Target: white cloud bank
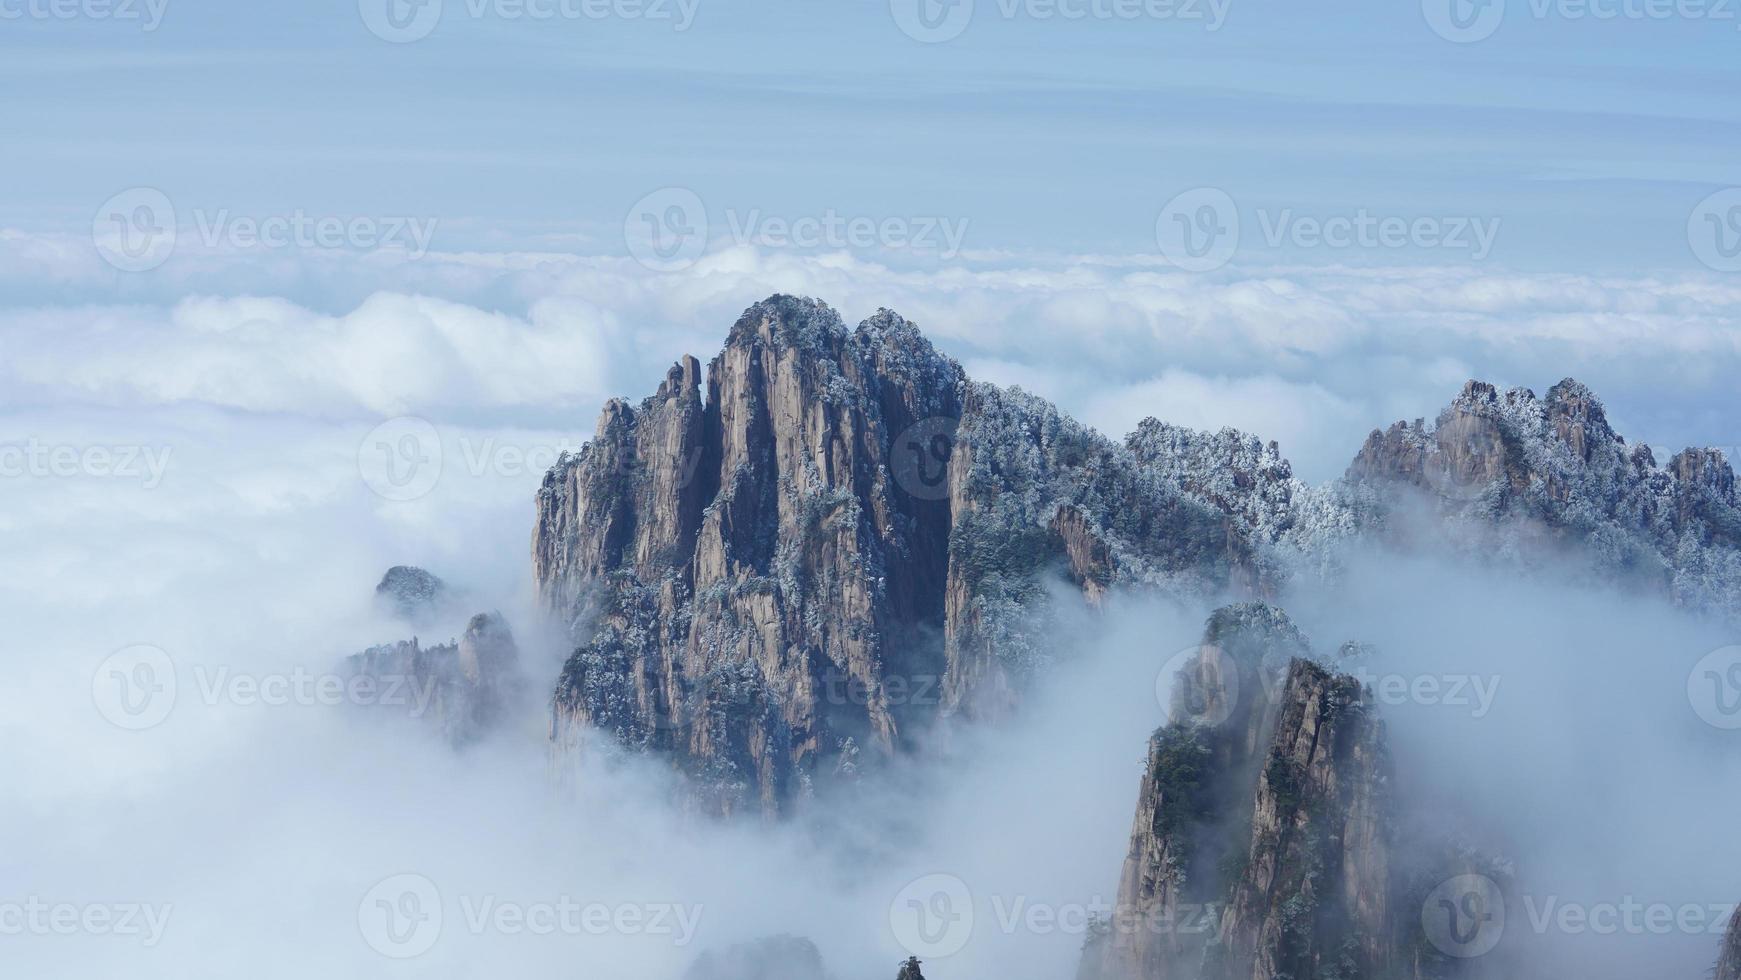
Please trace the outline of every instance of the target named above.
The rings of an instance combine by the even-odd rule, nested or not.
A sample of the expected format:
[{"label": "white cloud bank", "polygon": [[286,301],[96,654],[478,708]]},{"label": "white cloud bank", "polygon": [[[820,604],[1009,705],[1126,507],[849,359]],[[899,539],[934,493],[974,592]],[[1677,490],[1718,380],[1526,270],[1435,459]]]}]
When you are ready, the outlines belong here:
[{"label": "white cloud bank", "polygon": [[1187,275],[1151,257],[986,254],[947,268],[917,268],[849,254],[726,248],[679,273],[656,274],[626,259],[542,252],[434,253],[416,262],[396,253],[194,253],[142,276],[117,273],[75,240],[9,232],[0,241],[0,399],[11,404],[165,405],[185,402],[331,418],[399,415],[571,426],[584,435],[603,397],[647,394],[670,362],[686,352],[709,358],[742,308],[775,291],[826,299],[851,323],[885,305],[915,320],[978,378],[1026,386],[1119,437],[1146,414],[1200,427],[1238,426],[1279,442],[1304,477],[1321,480],[1339,473],[1367,431],[1400,418],[1434,414],[1468,377],[1543,389],[1565,376],[1577,376],[1603,395],[1621,429],[1636,439],[1669,446],[1734,442],[1725,422],[1741,413],[1741,396],[1730,381],[1741,368],[1741,280],[1709,274],[1602,278],[1469,268],[1230,267],[1209,275]]}]

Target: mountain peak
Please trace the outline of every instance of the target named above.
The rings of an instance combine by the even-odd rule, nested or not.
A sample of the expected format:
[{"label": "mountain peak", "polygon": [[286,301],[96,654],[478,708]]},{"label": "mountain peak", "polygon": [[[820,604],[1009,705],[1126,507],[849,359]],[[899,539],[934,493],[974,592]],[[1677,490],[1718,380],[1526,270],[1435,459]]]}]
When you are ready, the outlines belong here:
[{"label": "mountain peak", "polygon": [[746,309],[731,329],[726,344],[727,348],[742,347],[758,340],[779,349],[795,348],[801,351],[827,354],[850,335],[838,313],[824,302],[808,297],[785,294],[774,294]]}]

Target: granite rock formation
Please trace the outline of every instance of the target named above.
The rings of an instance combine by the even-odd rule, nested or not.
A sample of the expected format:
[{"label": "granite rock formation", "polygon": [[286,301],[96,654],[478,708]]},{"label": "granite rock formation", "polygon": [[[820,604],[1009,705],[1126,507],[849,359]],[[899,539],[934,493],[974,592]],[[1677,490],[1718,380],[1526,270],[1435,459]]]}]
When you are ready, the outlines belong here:
[{"label": "granite rock formation", "polygon": [[1172,720],[1152,736],[1114,914],[1085,948],[1081,977],[1101,980],[1393,976],[1411,941],[1390,900],[1399,888],[1392,872],[1390,768],[1382,726],[1359,682],[1313,661],[1305,640],[1278,609],[1255,603],[1220,610],[1210,620],[1202,647],[1175,678]]},{"label": "granite rock formation", "polygon": [[424,648],[417,638],[373,647],[346,659],[345,670],[353,682],[367,678],[371,690],[358,699],[382,711],[411,716],[437,728],[452,745],[461,746],[476,741],[504,722],[524,688],[515,641],[504,619],[496,612],[475,615],[457,640]]},{"label": "granite rock formation", "polygon": [[[910,323],[885,309],[850,331],[832,310],[812,300],[775,296],[745,311],[705,374],[693,357],[673,366],[656,394],[636,405],[614,400],[603,409],[593,441],[552,468],[539,491],[533,549],[535,578],[545,609],[570,628],[576,647],[554,692],[551,735],[560,752],[602,729],[617,746],[669,753],[704,811],[774,813],[818,778],[900,752],[942,713],[1000,714],[1013,705],[1028,677],[1041,667],[1047,577],[1069,578],[1091,601],[1120,581],[1201,595],[1250,584],[1250,553],[1223,513],[1179,491],[1130,452],[1020,391],[973,384]],[[902,689],[939,692],[928,698],[890,697],[891,679]]]},{"label": "granite rock formation", "polygon": [[389,614],[417,626],[428,626],[449,607],[454,596],[443,580],[422,568],[401,565],[389,568],[375,588],[376,604]]},{"label": "granite rock formation", "polygon": [[828,980],[819,949],[809,940],[798,936],[778,935],[731,947],[723,951],[709,951],[702,954],[684,974],[684,980]]},{"label": "granite rock formation", "polygon": [[[1524,387],[1501,392],[1491,385],[1471,380],[1433,424],[1400,422],[1371,434],[1347,472],[1348,484],[1376,491],[1380,505],[1366,523],[1387,527],[1392,539],[1418,533],[1423,522],[1397,519],[1409,503],[1424,501],[1434,525],[1451,529],[1442,539],[1472,550],[1527,562],[1548,555],[1577,554],[1597,576],[1643,583],[1683,606],[1741,617],[1741,506],[1736,499],[1733,471],[1719,450],[1688,448],[1672,456],[1664,467],[1648,445],[1630,444],[1609,425],[1602,404],[1586,386],[1567,378],[1539,397]],[[1399,486],[1418,493],[1397,495]]]},{"label": "granite rock formation", "polygon": [[1494,561],[1525,563],[1575,555],[1596,577],[1643,581],[1681,604],[1741,617],[1741,513],[1729,464],[1714,450],[1687,449],[1659,468],[1651,451],[1615,435],[1597,398],[1574,380],[1555,385],[1546,396],[1471,382],[1435,423],[1398,424],[1371,436],[1343,478],[1318,487],[1299,481],[1275,445],[1233,430],[1205,434],[1150,420],[1117,444],[1021,390],[973,382],[906,320],[884,309],[852,330],[817,301],[776,295],[747,309],[709,365],[685,356],[649,399],[607,403],[590,442],[552,467],[539,490],[531,553],[542,606],[568,629],[573,649],[552,695],[550,734],[559,756],[587,740],[668,758],[685,779],[686,797],[707,812],[775,814],[818,784],[909,751],[940,717],[1002,718],[1058,659],[1053,603],[1099,605],[1123,590],[1202,600],[1283,598],[1296,582],[1335,575],[1348,547],[1367,541],[1412,548],[1423,535]]}]

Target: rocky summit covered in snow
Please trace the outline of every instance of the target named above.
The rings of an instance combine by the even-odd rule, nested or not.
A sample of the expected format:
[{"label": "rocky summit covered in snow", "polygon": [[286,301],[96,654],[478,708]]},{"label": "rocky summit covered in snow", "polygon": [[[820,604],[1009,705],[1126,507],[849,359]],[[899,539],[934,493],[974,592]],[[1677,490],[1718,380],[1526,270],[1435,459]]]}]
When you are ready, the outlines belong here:
[{"label": "rocky summit covered in snow", "polygon": [[[1471,381],[1431,426],[1418,420],[1373,432],[1347,472],[1347,483],[1380,491],[1375,513],[1366,519],[1404,537],[1422,525],[1401,520],[1405,503],[1424,500],[1434,525],[1451,528],[1445,540],[1524,562],[1549,555],[1572,556],[1600,576],[1638,581],[1686,606],[1713,610],[1731,618],[1741,617],[1741,516],[1731,464],[1715,449],[1686,448],[1661,464],[1650,446],[1629,443],[1609,426],[1602,404],[1586,386],[1568,378],[1550,388],[1544,398],[1523,387],[1501,392],[1486,383]],[[1420,493],[1399,499],[1393,490],[1401,485]]]},{"label": "rocky summit covered in snow", "polygon": [[1434,423],[1400,423],[1372,434],[1343,479],[1318,487],[1297,480],[1276,445],[1232,430],[1204,434],[1149,419],[1120,444],[1023,391],[973,382],[911,323],[886,309],[851,329],[823,303],[777,295],[746,309],[706,370],[691,356],[674,365],[651,398],[607,403],[590,442],[549,470],[538,493],[532,552],[541,604],[570,631],[574,648],[552,696],[551,736],[560,753],[587,740],[666,755],[688,779],[689,798],[705,811],[775,813],[819,785],[906,751],[939,716],[997,717],[1015,710],[1030,679],[1047,668],[1054,581],[1096,605],[1118,587],[1202,600],[1253,598],[1281,600],[1300,578],[1332,574],[1352,543],[1409,548],[1425,535],[1504,561],[1574,560],[1596,576],[1640,581],[1683,604],[1741,616],[1741,523],[1731,467],[1716,450],[1686,449],[1660,467],[1651,451],[1614,434],[1596,397],[1573,380],[1554,385],[1545,398],[1471,382]]},{"label": "rocky summit covered in snow", "polygon": [[1222,511],[1184,492],[1130,451],[1019,391],[971,383],[906,320],[886,310],[849,330],[832,310],[812,300],[778,296],[747,309],[705,375],[693,357],[676,364],[651,399],[607,404],[592,441],[549,471],[539,492],[533,547],[535,579],[546,608],[572,629],[576,645],[553,695],[552,736],[561,747],[602,733],[620,745],[668,753],[687,774],[705,810],[774,812],[818,780],[849,775],[863,762],[902,752],[939,714],[998,715],[1018,702],[1024,679],[1040,666],[1046,578],[1058,568],[1091,600],[1124,582],[1201,595],[1254,587],[1257,572],[1244,538]]}]

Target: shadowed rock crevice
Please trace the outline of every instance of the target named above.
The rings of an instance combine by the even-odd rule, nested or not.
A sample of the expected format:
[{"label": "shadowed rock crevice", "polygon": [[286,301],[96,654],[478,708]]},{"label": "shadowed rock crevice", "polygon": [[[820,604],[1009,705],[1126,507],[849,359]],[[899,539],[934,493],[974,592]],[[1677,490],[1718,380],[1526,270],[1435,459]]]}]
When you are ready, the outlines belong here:
[{"label": "shadowed rock crevice", "polygon": [[457,641],[425,647],[416,638],[372,647],[347,659],[344,666],[352,685],[352,698],[380,712],[409,716],[436,728],[456,748],[477,741],[507,722],[527,690],[520,668],[518,650],[508,625],[498,612],[474,615]]}]

